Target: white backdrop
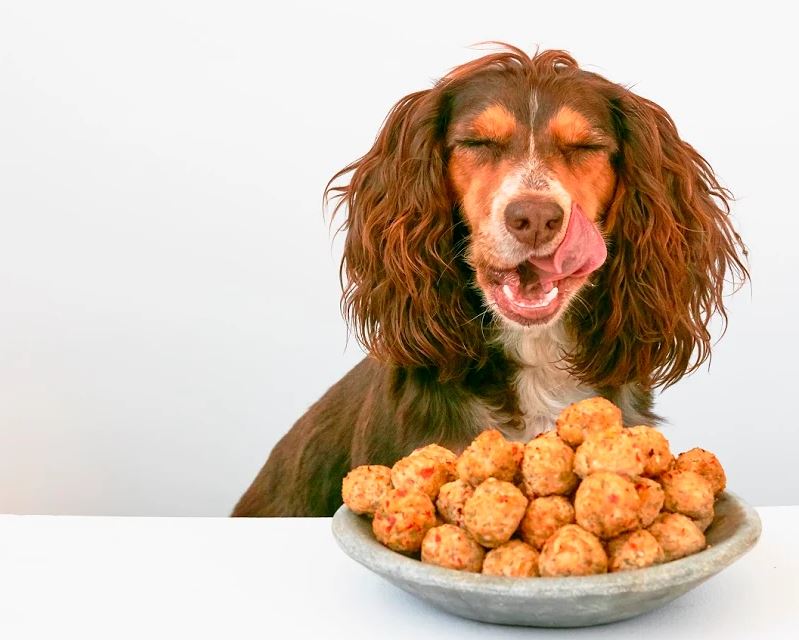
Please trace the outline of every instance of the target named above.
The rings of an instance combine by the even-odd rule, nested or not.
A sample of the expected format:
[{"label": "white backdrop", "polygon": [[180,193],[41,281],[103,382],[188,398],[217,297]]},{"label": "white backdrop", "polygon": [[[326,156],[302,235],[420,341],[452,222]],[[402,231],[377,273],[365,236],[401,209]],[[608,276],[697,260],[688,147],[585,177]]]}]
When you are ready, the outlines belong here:
[{"label": "white backdrop", "polygon": [[42,2],[4,2],[0,11],[0,512],[106,514],[225,515],[260,468],[272,446],[302,412],[361,357],[339,314],[337,270],[340,250],[321,214],[321,191],[332,173],[366,151],[393,102],[480,53],[467,47],[483,40],[505,40],[531,51],[537,46],[568,49],[580,63],[662,104],[674,118],[682,135],[705,155],[736,196],[735,219],[751,250],[752,286],[733,298],[730,328],[715,350],[711,365],[661,395],[657,409],[672,421],[666,432],[676,451],[698,445],[715,451],[727,467],[731,488],[756,505],[797,503],[796,340],[799,215],[794,194],[799,147],[795,34],[779,3],[758,2],[752,11],[673,3],[656,15],[640,3],[602,3],[404,2],[382,7],[375,3],[298,3],[270,9],[267,2]]}]

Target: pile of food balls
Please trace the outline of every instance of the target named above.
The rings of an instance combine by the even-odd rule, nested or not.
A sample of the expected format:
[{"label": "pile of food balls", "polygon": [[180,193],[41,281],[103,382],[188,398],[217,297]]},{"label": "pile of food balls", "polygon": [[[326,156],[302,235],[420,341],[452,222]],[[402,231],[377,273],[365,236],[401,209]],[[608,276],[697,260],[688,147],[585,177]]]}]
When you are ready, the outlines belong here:
[{"label": "pile of food balls", "polygon": [[483,431],[460,456],[437,444],[428,445],[399,460],[392,468],[370,464],[353,469],[343,481],[342,494],[345,504],[355,513],[371,516],[373,533],[381,543],[400,553],[420,556],[422,561],[452,569],[501,576],[575,576],[631,570],[681,558],[706,548],[704,532],[714,519],[714,501],[726,486],[725,472],[714,454],[697,447],[674,458],[664,435],[650,426],[623,427],[620,408],[598,396],[572,404],[559,415],[555,431],[545,432],[526,444],[508,441],[498,430]]}]

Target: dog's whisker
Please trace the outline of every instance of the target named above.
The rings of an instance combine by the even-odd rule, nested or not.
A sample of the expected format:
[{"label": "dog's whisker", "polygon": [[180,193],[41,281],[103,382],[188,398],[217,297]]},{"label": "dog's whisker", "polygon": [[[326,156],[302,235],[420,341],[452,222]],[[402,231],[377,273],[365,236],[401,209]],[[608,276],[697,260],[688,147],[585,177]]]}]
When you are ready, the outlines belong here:
[{"label": "dog's whisker", "polygon": [[584,298],[581,293],[582,292],[578,292],[572,296],[571,303],[576,304],[583,307],[586,313],[590,313],[590,307],[588,303]]}]

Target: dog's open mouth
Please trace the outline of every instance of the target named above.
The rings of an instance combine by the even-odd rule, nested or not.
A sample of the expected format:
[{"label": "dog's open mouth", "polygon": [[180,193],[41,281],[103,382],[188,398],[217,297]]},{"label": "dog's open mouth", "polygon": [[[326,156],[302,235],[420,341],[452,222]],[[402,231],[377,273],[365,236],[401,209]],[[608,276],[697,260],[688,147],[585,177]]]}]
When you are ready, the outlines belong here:
[{"label": "dog's open mouth", "polygon": [[488,271],[487,278],[491,297],[502,313],[511,319],[522,324],[544,324],[554,318],[574,291],[578,289],[591,273],[600,267],[607,257],[607,251],[603,237],[594,224],[587,219],[579,206],[575,203],[572,208],[567,229],[560,243],[551,255],[540,257],[532,257],[511,269]]},{"label": "dog's open mouth", "polygon": [[494,271],[489,274],[490,290],[491,297],[504,315],[521,324],[542,324],[547,322],[558,313],[563,303],[570,295],[577,283],[575,278],[567,277],[557,280],[542,281],[535,269],[528,261],[511,270]]}]

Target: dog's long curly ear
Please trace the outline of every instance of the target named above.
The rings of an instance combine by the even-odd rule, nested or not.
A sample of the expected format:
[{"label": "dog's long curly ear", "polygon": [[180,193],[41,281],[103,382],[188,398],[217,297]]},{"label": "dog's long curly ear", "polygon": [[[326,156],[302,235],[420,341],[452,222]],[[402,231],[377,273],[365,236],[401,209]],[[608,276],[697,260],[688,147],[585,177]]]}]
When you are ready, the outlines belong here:
[{"label": "dog's long curly ear", "polygon": [[[462,377],[466,362],[480,358],[479,320],[466,286],[468,280],[455,252],[464,249],[456,239],[459,225],[445,181],[446,163],[444,139],[447,125],[446,103],[440,91],[433,89],[408,95],[394,106],[369,153],[338,172],[327,186],[326,195],[340,198],[333,215],[345,204],[348,217],[342,226],[347,232],[341,270],[343,292],[342,309],[359,342],[376,358],[400,366],[434,368],[441,380]],[[349,185],[334,188],[333,182],[350,173]]]},{"label": "dog's long curly ear", "polygon": [[741,285],[747,279],[746,250],[729,217],[730,193],[721,187],[707,161],[679,137],[673,121],[661,107],[616,85],[618,93],[610,100],[621,143],[617,158],[618,187],[608,210],[605,224],[610,246],[608,260],[584,298],[590,311],[577,319],[578,331],[585,337],[571,357],[574,373],[598,386],[614,386],[634,381],[648,387],[672,384],[701,365],[710,355],[711,339],[707,324],[716,312],[727,326],[723,296],[725,282]]}]

